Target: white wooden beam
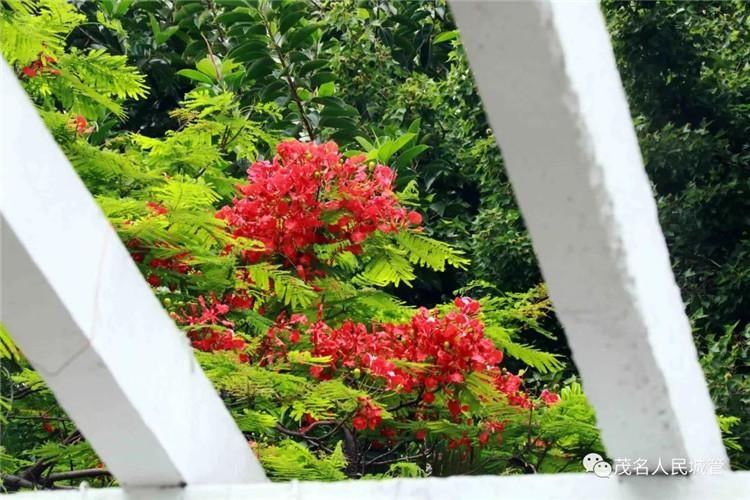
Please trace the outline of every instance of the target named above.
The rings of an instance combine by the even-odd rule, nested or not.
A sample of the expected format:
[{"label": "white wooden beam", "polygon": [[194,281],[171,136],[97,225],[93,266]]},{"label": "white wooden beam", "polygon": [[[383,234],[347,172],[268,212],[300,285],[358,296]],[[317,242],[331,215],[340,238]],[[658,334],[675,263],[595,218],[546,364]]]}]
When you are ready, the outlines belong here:
[{"label": "white wooden beam", "polygon": [[0,107],[2,111],[0,206],[0,235],[2,239],[0,319],[99,455],[122,484],[130,486],[252,482],[265,480],[264,473],[225,407],[193,357],[187,341],[162,308],[105,217],[45,127],[8,66],[0,58]]},{"label": "white wooden beam", "polygon": [[592,474],[554,474],[511,476],[458,476],[449,478],[403,479],[376,481],[344,481],[335,483],[303,482],[272,483],[240,486],[189,486],[183,489],[135,490],[126,491],[114,488],[64,492],[17,493],[12,498],[20,500],[279,500],[461,500],[469,499],[476,500],[581,500],[585,499],[608,500],[659,500],[668,499],[691,500],[746,500],[750,485],[750,472],[694,477],[686,478],[652,477],[636,477],[624,482],[614,478],[600,478]]},{"label": "white wooden beam", "polygon": [[451,4],[490,121],[498,142],[552,299],[567,336],[587,394],[595,409],[609,456],[647,459],[651,466],[675,458],[699,460],[719,459],[726,463],[725,452],[680,295],[670,268],[670,261],[604,21],[597,2],[490,2],[453,0]]}]

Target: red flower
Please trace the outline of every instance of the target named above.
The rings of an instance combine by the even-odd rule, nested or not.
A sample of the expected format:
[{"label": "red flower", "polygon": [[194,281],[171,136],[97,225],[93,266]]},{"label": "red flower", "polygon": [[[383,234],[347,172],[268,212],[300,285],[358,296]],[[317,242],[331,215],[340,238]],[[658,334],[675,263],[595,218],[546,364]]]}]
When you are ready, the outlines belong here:
[{"label": "red flower", "polygon": [[315,378],[320,379],[323,377],[324,368],[320,366],[311,366],[309,369],[310,374]]},{"label": "red flower", "polygon": [[480,306],[479,302],[473,299],[466,297],[457,297],[454,301],[455,306],[459,308],[463,313],[470,315],[476,314],[479,310]]},{"label": "red flower", "polygon": [[166,207],[165,207],[161,204],[154,202],[149,201],[146,204],[148,208],[153,214],[158,215],[163,215],[167,213],[168,211]]},{"label": "red flower", "polygon": [[462,413],[462,408],[461,403],[457,400],[450,400],[447,404],[448,410],[450,411],[451,415],[455,417]]},{"label": "red flower", "polygon": [[363,416],[359,416],[359,415],[354,417],[352,422],[355,429],[359,431],[361,431],[367,428],[367,419]]},{"label": "red flower", "polygon": [[52,57],[43,55],[41,52],[39,58],[22,69],[22,73],[29,78],[33,78],[39,75],[46,73],[54,75],[59,75],[60,71],[53,66],[57,61]]},{"label": "red flower", "polygon": [[367,397],[360,397],[360,407],[352,422],[353,425],[356,430],[361,431],[367,428],[374,431],[382,421],[382,409],[376,405]]},{"label": "red flower", "polygon": [[426,430],[422,429],[415,431],[415,438],[418,440],[425,440],[427,435],[427,434]]},{"label": "red flower", "polygon": [[559,402],[560,398],[558,394],[553,393],[546,389],[541,392],[540,397],[545,404],[549,406],[553,405]]},{"label": "red flower", "polygon": [[488,441],[490,436],[489,432],[485,431],[484,431],[479,434],[478,439],[479,443],[484,446],[485,445],[486,445]]},{"label": "red flower", "polygon": [[208,301],[202,296],[198,296],[198,304],[189,304],[188,309],[172,315],[178,323],[191,326],[188,336],[191,340],[193,347],[199,350],[208,352],[217,351],[236,351],[242,355],[246,345],[245,340],[234,335],[234,324],[224,317],[231,310],[228,305],[218,300],[215,295],[211,295]]},{"label": "red flower", "polygon": [[49,422],[48,417],[46,413],[43,413],[39,416],[41,416],[41,424],[43,429],[49,434],[55,433],[55,429],[53,425]]},{"label": "red flower", "polygon": [[243,292],[228,293],[225,298],[225,302],[233,309],[251,309],[254,303],[254,298],[250,296]]},{"label": "red flower", "polygon": [[74,131],[75,131],[77,135],[82,135],[93,132],[94,128],[93,127],[89,127],[88,122],[84,116],[79,114],[72,118],[69,124],[69,128]]},{"label": "red flower", "polygon": [[[300,320],[279,318],[260,347],[259,354],[264,363],[271,363],[278,359],[284,359],[292,344],[297,343],[304,334],[312,345],[312,355],[330,358],[329,366],[310,368],[311,375],[319,379],[330,378],[339,370],[355,370],[358,378],[361,373],[385,380],[387,389],[405,393],[421,390],[423,403],[428,404],[434,402],[437,390],[450,384],[463,384],[468,374],[476,371],[489,373],[496,378],[496,386],[499,391],[513,394],[512,404],[524,405],[528,399],[518,393],[520,378],[513,376],[505,376],[497,369],[503,355],[484,335],[484,326],[476,316],[479,308],[479,302],[466,298],[456,299],[457,309],[443,313],[421,309],[405,324],[386,323],[373,325],[369,328],[364,324],[347,321],[335,329],[320,319],[311,325],[303,315]],[[413,371],[397,360],[428,365],[423,370]],[[518,387],[508,387],[514,380],[518,380]]]}]

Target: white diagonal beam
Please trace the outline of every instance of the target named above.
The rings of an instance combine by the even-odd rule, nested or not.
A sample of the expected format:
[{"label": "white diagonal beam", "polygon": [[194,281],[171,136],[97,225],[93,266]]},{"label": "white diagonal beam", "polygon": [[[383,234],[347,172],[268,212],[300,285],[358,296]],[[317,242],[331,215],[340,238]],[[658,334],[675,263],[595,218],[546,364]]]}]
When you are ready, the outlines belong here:
[{"label": "white diagonal beam", "polygon": [[653,468],[658,459],[727,459],[692,337],[690,327],[670,266],[669,258],[603,17],[596,2],[488,2],[455,0],[451,3],[491,125],[502,148],[506,166],[558,315],[564,327],[590,401],[594,404],[609,456],[648,459]]},{"label": "white diagonal beam", "polygon": [[265,480],[265,475],[229,413],[196,362],[187,341],[162,308],[101,211],[52,138],[8,66],[0,58],[0,102],[3,123],[0,141],[0,235],[2,239],[0,319],[99,455],[122,484],[129,486],[251,482]]}]

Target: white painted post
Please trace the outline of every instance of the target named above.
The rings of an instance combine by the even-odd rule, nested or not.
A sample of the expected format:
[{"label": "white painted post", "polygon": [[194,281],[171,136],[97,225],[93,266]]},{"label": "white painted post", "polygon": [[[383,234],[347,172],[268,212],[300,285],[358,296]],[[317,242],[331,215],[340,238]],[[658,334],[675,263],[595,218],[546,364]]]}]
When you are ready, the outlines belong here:
[{"label": "white painted post", "polygon": [[162,308],[101,211],[52,138],[8,66],[0,58],[0,105],[3,123],[0,138],[0,235],[2,239],[0,319],[99,455],[122,484],[129,486],[262,482],[265,475],[226,408],[196,362],[187,341]]},{"label": "white painted post", "polygon": [[670,268],[669,258],[603,18],[596,2],[492,2],[455,0],[451,3],[489,119],[503,152],[506,165],[557,313],[563,325],[590,401],[594,404],[609,456],[621,458],[645,458],[652,469],[660,458],[667,468],[673,458],[693,460],[727,459],[680,295]]}]

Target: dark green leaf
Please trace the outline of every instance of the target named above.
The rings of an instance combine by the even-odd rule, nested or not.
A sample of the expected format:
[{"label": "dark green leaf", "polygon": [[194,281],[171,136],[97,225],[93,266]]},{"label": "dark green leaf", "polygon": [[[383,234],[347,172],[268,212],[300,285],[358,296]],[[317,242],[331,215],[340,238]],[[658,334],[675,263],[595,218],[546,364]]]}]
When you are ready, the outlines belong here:
[{"label": "dark green leaf", "polygon": [[267,75],[273,71],[275,67],[274,61],[269,57],[265,56],[258,59],[253,62],[249,67],[247,71],[248,77],[253,78],[258,78]]},{"label": "dark green leaf", "polygon": [[239,8],[234,10],[220,15],[216,17],[216,22],[217,22],[226,26],[230,26],[235,23],[253,21],[253,17],[249,14],[247,9],[243,8]]},{"label": "dark green leaf", "polygon": [[351,129],[356,128],[357,124],[352,118],[336,116],[321,116],[320,123],[320,127],[327,127],[341,129]]},{"label": "dark green leaf", "polygon": [[309,62],[303,64],[300,68],[299,72],[302,76],[314,70],[320,69],[328,65],[329,61],[325,59],[316,59]]},{"label": "dark green leaf", "polygon": [[316,31],[321,27],[317,24],[310,24],[305,26],[298,28],[288,33],[286,41],[288,46],[295,48],[302,44],[305,41]]},{"label": "dark green leaf", "polygon": [[336,80],[336,76],[333,72],[321,71],[316,74],[312,77],[312,82],[314,86],[319,86],[327,82]]},{"label": "dark green leaf", "polygon": [[423,152],[430,148],[429,146],[421,144],[407,149],[401,153],[398,158],[394,165],[397,168],[402,168],[407,166],[419,155]]},{"label": "dark green leaf", "polygon": [[296,4],[300,6],[298,9],[289,11],[281,16],[279,24],[280,33],[284,34],[300,20],[306,13],[302,4]]}]

